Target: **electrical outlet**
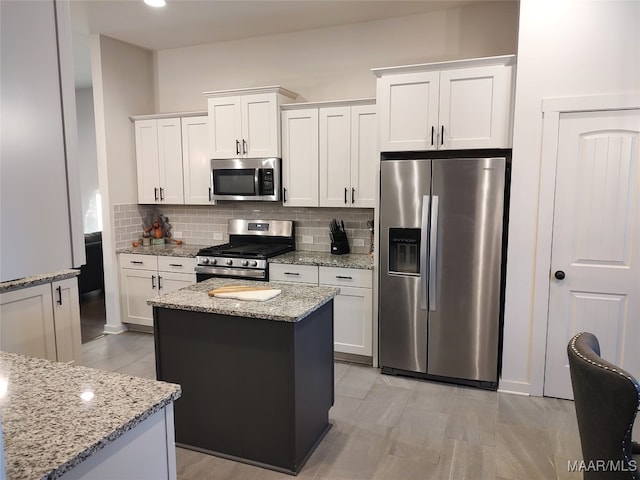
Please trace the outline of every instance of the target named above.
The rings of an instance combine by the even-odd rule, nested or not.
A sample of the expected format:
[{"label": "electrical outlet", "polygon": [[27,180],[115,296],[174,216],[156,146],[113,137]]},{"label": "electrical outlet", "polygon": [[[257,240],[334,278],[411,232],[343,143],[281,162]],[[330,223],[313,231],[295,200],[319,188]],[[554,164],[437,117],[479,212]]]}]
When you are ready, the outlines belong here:
[{"label": "electrical outlet", "polygon": [[356,247],[361,247],[365,245],[364,239],[363,239],[358,238],[353,240],[353,246]]},{"label": "electrical outlet", "polygon": [[182,239],[183,237],[182,232],[180,231],[173,231],[172,233],[172,237],[175,239]]},{"label": "electrical outlet", "polygon": [[223,236],[221,232],[214,232],[213,237],[214,240],[222,240],[223,238]]},{"label": "electrical outlet", "polygon": [[303,235],[302,238],[302,243],[307,244],[313,244],[313,236],[309,235]]}]

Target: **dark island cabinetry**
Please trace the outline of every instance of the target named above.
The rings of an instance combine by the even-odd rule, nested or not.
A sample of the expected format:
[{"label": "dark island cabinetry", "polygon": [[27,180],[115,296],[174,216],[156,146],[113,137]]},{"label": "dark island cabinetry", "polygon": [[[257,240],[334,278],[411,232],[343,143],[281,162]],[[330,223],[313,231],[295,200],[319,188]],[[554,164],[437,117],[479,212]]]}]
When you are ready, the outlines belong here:
[{"label": "dark island cabinetry", "polygon": [[333,403],[334,392],[333,369],[333,299],[296,321],[281,321],[243,316],[168,308],[154,307],[154,322],[157,379],[181,384],[183,397],[175,404],[176,443],[181,446],[289,473],[298,473],[310,455],[329,429],[328,412]]}]

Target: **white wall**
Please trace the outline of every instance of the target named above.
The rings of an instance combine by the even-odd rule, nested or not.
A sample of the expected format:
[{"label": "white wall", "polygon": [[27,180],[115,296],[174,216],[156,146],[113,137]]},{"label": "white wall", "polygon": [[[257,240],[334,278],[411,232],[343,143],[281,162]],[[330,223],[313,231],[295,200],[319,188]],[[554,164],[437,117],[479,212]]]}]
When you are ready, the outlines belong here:
[{"label": "white wall", "polygon": [[514,130],[511,212],[510,218],[503,362],[501,389],[542,395],[546,333],[538,320],[534,323],[533,304],[538,293],[534,291],[533,278],[535,271],[536,234],[541,160],[542,126],[541,102],[543,98],[604,94],[637,91],[640,87],[640,2],[633,0],[625,1],[549,0],[521,0]]},{"label": "white wall", "polygon": [[103,240],[106,314],[107,320],[105,331],[115,333],[122,330],[120,310],[118,272],[112,221],[112,205],[124,203],[137,203],[137,186],[134,129],[128,118],[136,114],[154,113],[155,90],[153,53],[109,37],[93,35],[91,39],[92,76],[96,117],[96,139],[99,181],[103,206]]},{"label": "white wall", "polygon": [[76,106],[78,125],[78,151],[81,186],[82,209],[85,234],[100,230],[100,226],[95,213],[96,192],[98,188],[98,172],[95,127],[95,119],[93,101],[93,88],[81,88],[76,90]]},{"label": "white wall", "polygon": [[157,52],[158,112],[205,110],[207,106],[203,91],[270,85],[280,85],[299,94],[301,98],[297,101],[317,101],[371,97],[375,97],[375,78],[370,68],[516,53],[518,2],[502,1],[421,15],[285,34],[161,51]]}]

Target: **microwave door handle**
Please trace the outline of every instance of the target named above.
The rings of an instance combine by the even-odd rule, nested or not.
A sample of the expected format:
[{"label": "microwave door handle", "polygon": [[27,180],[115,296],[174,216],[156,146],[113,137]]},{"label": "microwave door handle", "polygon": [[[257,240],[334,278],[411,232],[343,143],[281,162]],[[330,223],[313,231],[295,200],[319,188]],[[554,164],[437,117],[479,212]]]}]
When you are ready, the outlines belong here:
[{"label": "microwave door handle", "polygon": [[420,244],[420,307],[423,311],[427,309],[427,244],[428,231],[429,209],[429,195],[424,195],[422,202],[421,235]]},{"label": "microwave door handle", "polygon": [[437,271],[437,258],[438,228],[439,204],[439,196],[432,196],[431,207],[431,227],[430,236],[429,259],[429,311],[436,311],[437,309],[436,297],[437,293],[437,280],[438,276]]},{"label": "microwave door handle", "polygon": [[256,168],[254,172],[254,191],[256,196],[257,196],[261,195],[260,182],[260,169]]}]

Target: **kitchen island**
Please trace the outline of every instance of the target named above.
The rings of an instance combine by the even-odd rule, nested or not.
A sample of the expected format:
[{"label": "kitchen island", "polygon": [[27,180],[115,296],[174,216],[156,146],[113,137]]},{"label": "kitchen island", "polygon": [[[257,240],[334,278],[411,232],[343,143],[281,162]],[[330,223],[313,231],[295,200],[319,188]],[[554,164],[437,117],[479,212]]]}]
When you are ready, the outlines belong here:
[{"label": "kitchen island", "polygon": [[180,397],[180,386],[136,377],[4,352],[0,352],[0,412],[2,419],[6,473],[6,479],[15,480],[58,479],[67,480],[104,478],[161,480],[175,480],[176,474],[173,419],[173,402]]},{"label": "kitchen island", "polygon": [[[184,447],[292,474],[297,474],[329,429],[328,412],[333,404],[333,299],[339,292],[339,288],[223,279],[211,279],[148,301],[154,308],[154,324],[157,379],[181,384],[183,395],[175,410],[176,443]],[[209,291],[229,284],[268,287],[281,290],[281,295],[263,302],[213,298],[208,295]]]}]

